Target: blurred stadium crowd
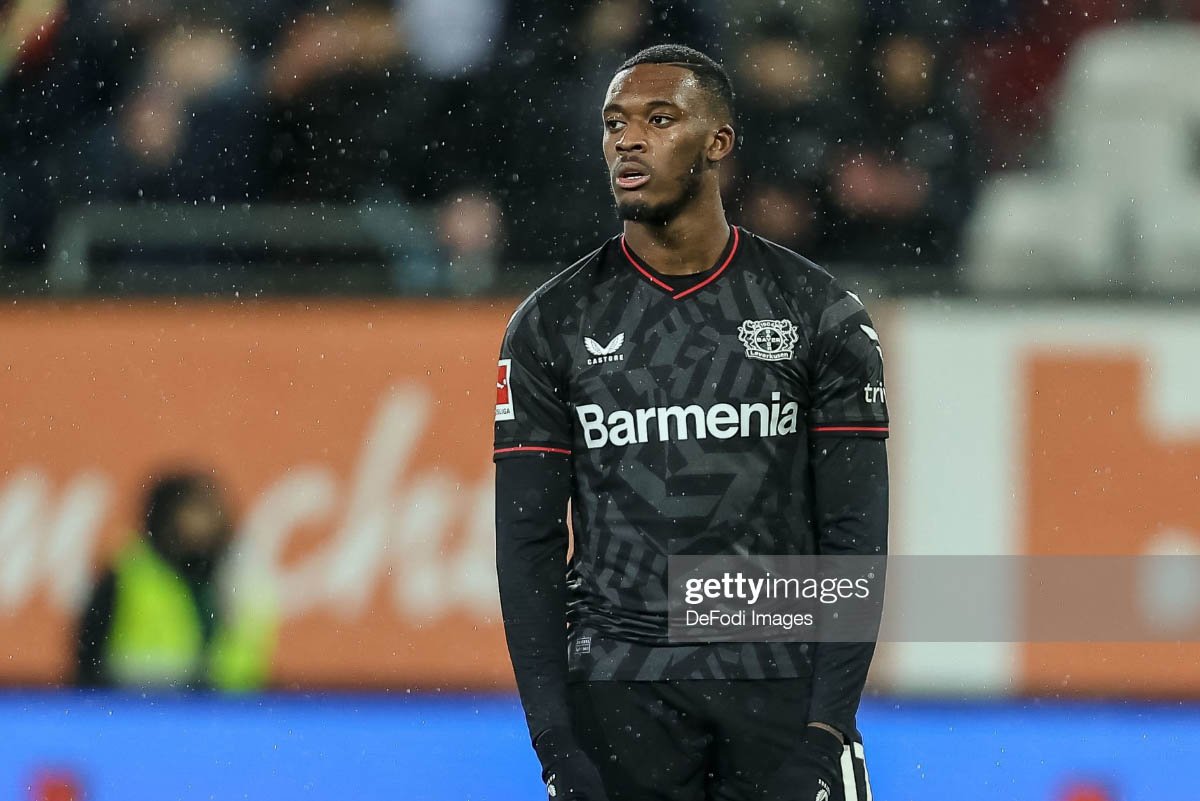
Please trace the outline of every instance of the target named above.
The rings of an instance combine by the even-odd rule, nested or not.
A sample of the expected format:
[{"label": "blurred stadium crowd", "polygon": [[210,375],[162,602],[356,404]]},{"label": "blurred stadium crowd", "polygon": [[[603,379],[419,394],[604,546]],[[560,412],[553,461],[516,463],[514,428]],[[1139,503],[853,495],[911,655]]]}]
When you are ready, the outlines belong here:
[{"label": "blurred stadium crowd", "polygon": [[89,0],[0,0],[0,269],[38,271],[47,259],[56,219],[64,209],[99,202],[392,204],[431,211],[435,241],[424,243],[447,261],[465,259],[477,267],[477,277],[459,288],[487,290],[513,265],[546,265],[573,259],[616,230],[599,144],[598,107],[611,73],[624,58],[650,42],[679,41],[707,50],[728,65],[740,95],[740,146],[726,192],[733,220],[824,263],[896,272],[920,286],[953,287],[964,225],[984,175],[1038,165],[1056,76],[1072,43],[1091,29],[1137,18],[1199,20],[1196,0],[812,0],[800,4],[766,0]]}]

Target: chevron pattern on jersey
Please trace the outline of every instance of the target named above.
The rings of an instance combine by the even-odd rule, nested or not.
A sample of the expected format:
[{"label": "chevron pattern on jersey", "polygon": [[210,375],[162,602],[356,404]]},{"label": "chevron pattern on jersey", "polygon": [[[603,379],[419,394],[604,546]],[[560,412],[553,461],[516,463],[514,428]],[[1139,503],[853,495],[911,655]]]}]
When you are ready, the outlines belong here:
[{"label": "chevron pattern on jersey", "polygon": [[[805,676],[808,648],[799,643],[722,643],[674,646],[667,639],[667,556],[679,554],[809,554],[814,548],[809,466],[809,445],[820,435],[886,436],[888,421],[883,380],[882,348],[863,304],[820,268],[794,253],[742,230],[736,251],[730,245],[718,263],[729,263],[717,278],[682,298],[646,277],[647,265],[636,266],[615,238],[536,291],[517,311],[506,332],[500,356],[510,361],[509,385],[513,414],[496,422],[497,458],[520,457],[531,447],[570,449],[576,485],[572,507],[575,548],[569,569],[569,655],[573,676],[592,679],[760,678]],[[749,346],[738,334],[745,322],[756,335]]]}]

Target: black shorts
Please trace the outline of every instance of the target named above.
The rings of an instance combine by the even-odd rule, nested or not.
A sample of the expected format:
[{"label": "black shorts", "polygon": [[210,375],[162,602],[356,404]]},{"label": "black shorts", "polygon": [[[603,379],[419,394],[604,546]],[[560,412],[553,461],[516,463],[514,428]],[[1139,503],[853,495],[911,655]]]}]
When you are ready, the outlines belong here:
[{"label": "black shorts", "polygon": [[[581,682],[570,685],[570,700],[577,739],[599,769],[610,801],[760,801],[763,783],[799,748],[805,731],[812,688],[808,678],[763,680],[630,681]],[[851,742],[843,750],[840,775],[829,801],[872,801],[861,742]]]}]

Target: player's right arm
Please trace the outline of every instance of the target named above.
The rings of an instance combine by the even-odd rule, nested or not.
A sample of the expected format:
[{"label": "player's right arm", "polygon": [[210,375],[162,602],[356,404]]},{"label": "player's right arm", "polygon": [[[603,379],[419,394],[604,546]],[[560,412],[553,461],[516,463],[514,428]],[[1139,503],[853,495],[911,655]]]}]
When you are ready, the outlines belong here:
[{"label": "player's right arm", "polygon": [[532,742],[543,768],[543,778],[556,801],[604,801],[605,797],[597,771],[577,743],[572,732],[567,695],[566,569],[568,544],[567,509],[572,490],[571,431],[565,384],[551,354],[535,300],[522,305],[509,325],[501,349],[497,383],[497,402],[495,423],[497,574],[507,643]]}]

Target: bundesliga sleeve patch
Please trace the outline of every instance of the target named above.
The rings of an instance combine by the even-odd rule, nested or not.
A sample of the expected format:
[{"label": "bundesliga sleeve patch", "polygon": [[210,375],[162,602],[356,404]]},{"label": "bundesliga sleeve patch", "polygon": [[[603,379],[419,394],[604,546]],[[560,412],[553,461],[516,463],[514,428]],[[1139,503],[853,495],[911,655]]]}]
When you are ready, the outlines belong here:
[{"label": "bundesliga sleeve patch", "polygon": [[495,421],[510,421],[515,419],[510,380],[511,370],[511,359],[502,359],[498,361],[497,390],[497,396],[495,414]]}]

